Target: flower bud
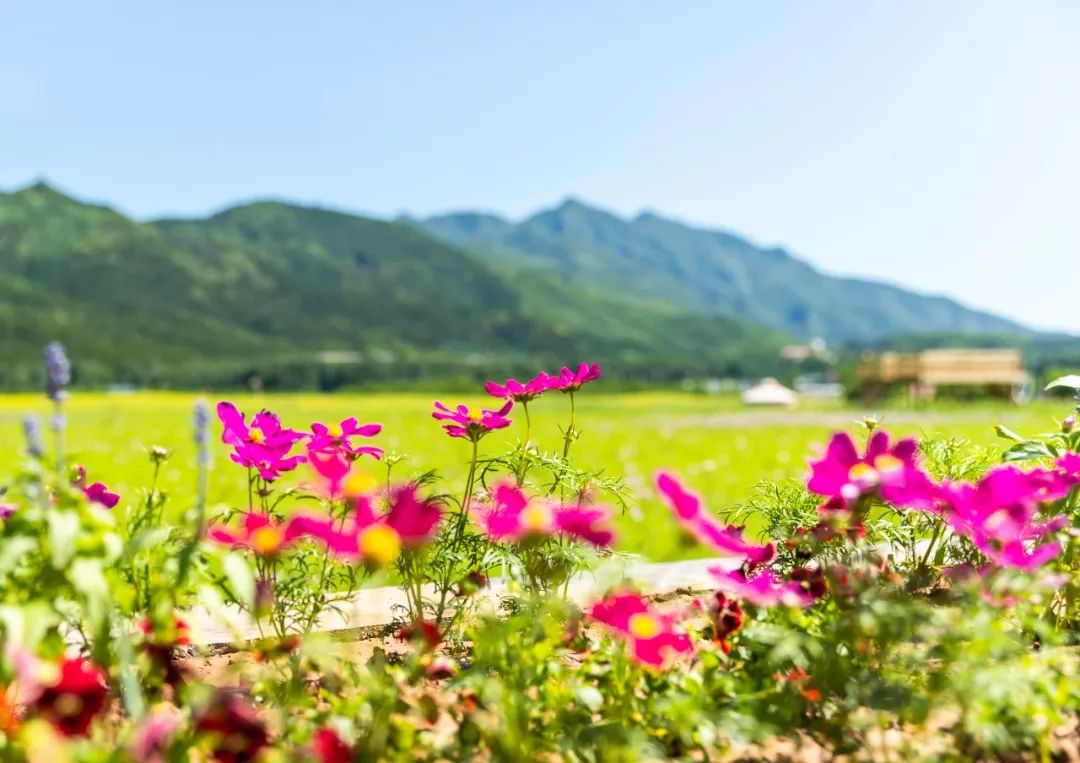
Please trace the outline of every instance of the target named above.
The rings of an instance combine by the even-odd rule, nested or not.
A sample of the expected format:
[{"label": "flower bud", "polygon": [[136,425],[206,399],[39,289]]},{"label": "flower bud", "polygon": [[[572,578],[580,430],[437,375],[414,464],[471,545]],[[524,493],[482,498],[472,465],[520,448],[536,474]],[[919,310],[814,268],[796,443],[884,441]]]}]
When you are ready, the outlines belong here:
[{"label": "flower bud", "polygon": [[1071,433],[1076,425],[1077,419],[1076,415],[1068,415],[1062,422],[1061,427],[1061,431],[1066,434]]}]

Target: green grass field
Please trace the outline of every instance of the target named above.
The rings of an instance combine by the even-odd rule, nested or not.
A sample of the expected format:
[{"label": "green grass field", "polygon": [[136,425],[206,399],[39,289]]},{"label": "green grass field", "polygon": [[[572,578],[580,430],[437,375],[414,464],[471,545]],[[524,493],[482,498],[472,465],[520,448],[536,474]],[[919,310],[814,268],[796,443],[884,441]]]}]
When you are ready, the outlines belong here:
[{"label": "green grass field", "polygon": [[[712,509],[728,508],[744,500],[759,480],[801,477],[815,445],[824,442],[832,430],[849,427],[866,414],[876,414],[888,430],[898,434],[966,437],[985,446],[1000,443],[991,426],[1001,422],[1024,434],[1045,431],[1070,410],[1067,402],[1042,401],[1025,407],[992,404],[931,406],[920,410],[861,410],[821,404],[796,411],[743,409],[736,400],[671,393],[579,395],[578,424],[584,433],[573,452],[581,464],[623,476],[636,500],[621,521],[620,549],[660,560],[700,555],[702,550],[686,545],[656,499],[650,477],[660,466],[674,469],[709,499]],[[70,462],[84,464],[92,475],[118,490],[126,501],[136,499],[152,473],[145,449],[153,445],[164,445],[174,453],[162,473],[161,487],[171,494],[173,511],[186,509],[194,483],[194,446],[191,436],[191,415],[195,394],[147,392],[125,395],[75,393],[68,405],[67,448]],[[409,458],[395,473],[399,476],[436,467],[459,491],[467,464],[468,443],[446,437],[431,416],[431,394],[365,394],[321,395],[299,394],[230,397],[248,414],[264,406],[280,414],[286,425],[303,430],[313,421],[335,421],[349,415],[385,425],[377,444]],[[23,450],[21,421],[23,413],[34,410],[48,422],[48,403],[38,395],[0,396],[0,448],[13,466]],[[552,395],[533,404],[533,439],[549,451],[562,444],[559,430],[569,415],[568,399]],[[227,459],[224,448],[218,444],[211,478],[210,503],[239,505],[246,494],[244,473]],[[516,426],[491,435],[481,443],[482,453],[498,453],[514,443],[523,432]],[[446,395],[442,401],[492,404],[490,398],[460,399]],[[215,442],[221,431],[215,420]]]}]

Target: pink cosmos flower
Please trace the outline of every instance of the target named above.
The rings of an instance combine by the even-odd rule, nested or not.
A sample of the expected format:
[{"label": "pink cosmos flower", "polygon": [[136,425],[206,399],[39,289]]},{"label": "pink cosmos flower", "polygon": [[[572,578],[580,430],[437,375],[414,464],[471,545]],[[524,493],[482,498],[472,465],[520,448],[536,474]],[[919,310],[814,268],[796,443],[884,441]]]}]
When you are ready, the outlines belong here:
[{"label": "pink cosmos flower", "polygon": [[761,545],[752,544],[743,538],[743,531],[741,527],[720,525],[705,513],[699,496],[689,491],[670,473],[659,472],[656,477],[656,485],[662,497],[675,514],[683,528],[700,541],[721,553],[745,557],[752,566],[767,564],[776,558],[776,545],[771,542]]},{"label": "pink cosmos flower", "polygon": [[217,413],[224,427],[222,442],[233,447],[233,453],[229,456],[234,462],[244,467],[256,469],[264,480],[274,481],[284,472],[290,471],[307,459],[300,455],[290,456],[290,452],[296,443],[303,439],[305,435],[290,429],[283,428],[277,416],[267,411],[261,411],[253,416],[250,426],[245,422],[243,414],[231,403],[222,401],[217,405]]},{"label": "pink cosmos flower", "polygon": [[548,389],[566,392],[574,392],[578,390],[586,383],[599,379],[601,375],[601,369],[599,364],[589,364],[582,362],[575,371],[567,367],[562,368],[558,376],[552,377],[548,380]]},{"label": "pink cosmos flower", "polygon": [[350,456],[343,451],[333,451],[326,453],[308,451],[308,462],[318,477],[318,484],[311,486],[314,493],[318,496],[331,501],[335,501],[343,497],[355,497],[371,489],[374,485],[374,480],[369,473],[354,466],[354,462]]},{"label": "pink cosmos flower", "polygon": [[302,532],[320,539],[332,552],[347,558],[370,561],[381,566],[388,564],[398,556],[402,548],[415,548],[423,545],[434,537],[442,517],[442,510],[436,502],[420,498],[416,485],[406,485],[391,491],[388,510],[384,513],[376,512],[372,496],[357,497],[354,516],[341,527],[331,518],[303,520],[301,524]]},{"label": "pink cosmos flower", "polygon": [[1063,484],[1067,484],[1070,488],[1074,485],[1080,483],[1080,454],[1070,452],[1056,461],[1055,465],[1060,471],[1060,476]]},{"label": "pink cosmos flower", "polygon": [[609,595],[591,607],[590,614],[591,618],[603,624],[628,642],[632,657],[641,665],[652,668],[660,668],[676,657],[693,652],[693,645],[688,635],[678,627],[678,619],[675,615],[661,613],[635,592],[620,592]]},{"label": "pink cosmos flower", "polygon": [[183,714],[176,706],[166,703],[161,703],[150,710],[138,725],[128,746],[128,750],[134,760],[144,763],[166,763],[168,748],[183,724]]},{"label": "pink cosmos flower", "polygon": [[516,542],[562,534],[580,539],[598,546],[609,546],[615,536],[610,526],[611,511],[598,507],[563,506],[554,502],[538,498],[531,498],[520,488],[507,481],[496,486],[492,492],[489,504],[476,510],[477,516],[487,535],[494,540]]},{"label": "pink cosmos flower", "polygon": [[267,515],[252,511],[245,514],[242,526],[236,530],[220,523],[211,525],[207,531],[208,537],[218,543],[236,548],[241,547],[249,548],[262,556],[273,556],[293,545],[306,534],[314,519],[305,515],[297,515],[282,523]]},{"label": "pink cosmos flower", "polygon": [[946,502],[943,519],[959,534],[968,538],[989,560],[1001,566],[1027,570],[1036,569],[1060,553],[1062,547],[1056,541],[1037,545],[1038,541],[1064,527],[1068,520],[1064,514],[1042,519],[1040,513],[1044,503],[1056,501],[1068,493],[1068,488],[1059,475],[1040,469],[1025,472],[1011,464],[990,470],[977,484],[961,483],[945,486],[941,493]]},{"label": "pink cosmos flower", "polygon": [[485,385],[485,391],[493,397],[512,400],[517,403],[527,403],[540,396],[543,392],[548,390],[551,379],[545,372],[540,372],[532,379],[524,383],[518,381],[514,379],[507,379],[505,384],[501,385],[490,379]]},{"label": "pink cosmos flower", "polygon": [[87,476],[85,468],[80,465],[76,465],[73,470],[72,484],[81,490],[86,498],[91,502],[99,504],[109,509],[115,508],[120,498],[118,494],[109,490],[103,483],[97,482],[87,485]]},{"label": "pink cosmos flower", "polygon": [[7,503],[0,503],[0,521],[5,520],[12,516],[18,508],[17,504]]},{"label": "pink cosmos flower", "polygon": [[513,406],[513,400],[508,400],[500,409],[493,411],[485,409],[473,410],[463,404],[452,410],[439,401],[435,401],[435,410],[432,414],[433,419],[450,421],[442,426],[451,437],[467,438],[475,442],[491,431],[507,427],[511,422],[506,416]]},{"label": "pink cosmos flower", "polygon": [[341,452],[354,459],[364,455],[370,455],[377,459],[381,458],[384,451],[380,447],[353,444],[351,440],[358,437],[369,438],[378,435],[382,430],[382,424],[370,424],[360,425],[356,417],[350,417],[335,425],[328,425],[316,422],[311,425],[312,432],[307,445],[308,451],[326,455]]},{"label": "pink cosmos flower", "polygon": [[764,569],[749,577],[743,569],[728,570],[721,567],[715,567],[708,570],[716,579],[721,590],[762,607],[769,607],[778,605],[806,607],[814,603],[814,597],[797,581],[782,581],[772,570]]},{"label": "pink cosmos flower", "polygon": [[889,436],[885,431],[878,429],[870,436],[865,454],[860,455],[851,437],[846,433],[833,434],[823,458],[810,463],[811,473],[807,483],[808,490],[829,497],[823,509],[847,509],[864,495],[877,494],[884,500],[899,506],[929,509],[933,507],[938,496],[937,487],[916,464],[917,444],[914,439],[901,439],[891,446]]}]

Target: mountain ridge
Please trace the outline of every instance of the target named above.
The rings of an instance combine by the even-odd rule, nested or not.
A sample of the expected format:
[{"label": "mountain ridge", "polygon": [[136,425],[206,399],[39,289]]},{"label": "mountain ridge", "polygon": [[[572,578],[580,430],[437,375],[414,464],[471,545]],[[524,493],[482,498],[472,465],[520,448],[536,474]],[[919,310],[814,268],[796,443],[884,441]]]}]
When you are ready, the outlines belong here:
[{"label": "mountain ridge", "polygon": [[[555,205],[513,221],[483,212],[484,225],[477,224],[477,213],[459,211],[411,221],[434,235],[506,266],[541,264],[575,274],[586,280],[604,282],[625,293],[686,301],[687,307],[719,313],[784,330],[805,338],[819,334],[833,341],[867,343],[895,335],[946,331],[1031,334],[1035,331],[1014,320],[965,305],[949,295],[922,293],[898,284],[859,276],[837,275],[825,272],[780,246],[761,246],[733,232],[690,225],[648,209],[628,218],[570,196]],[[846,302],[865,315],[844,310]]]},{"label": "mountain ridge", "polygon": [[[139,223],[107,205],[82,202],[44,183],[0,195],[0,348],[7,362],[0,369],[0,385],[24,388],[40,381],[40,344],[55,337],[69,345],[79,383],[129,382],[159,385],[237,384],[257,375],[268,386],[333,388],[339,385],[515,373],[588,359],[611,365],[615,376],[669,380],[685,375],[752,375],[774,368],[783,333],[643,299],[594,294],[584,285],[546,273],[515,272],[512,276],[408,224],[282,201],[249,201],[201,218],[169,218]],[[358,357],[352,365],[327,365],[319,357]]]}]

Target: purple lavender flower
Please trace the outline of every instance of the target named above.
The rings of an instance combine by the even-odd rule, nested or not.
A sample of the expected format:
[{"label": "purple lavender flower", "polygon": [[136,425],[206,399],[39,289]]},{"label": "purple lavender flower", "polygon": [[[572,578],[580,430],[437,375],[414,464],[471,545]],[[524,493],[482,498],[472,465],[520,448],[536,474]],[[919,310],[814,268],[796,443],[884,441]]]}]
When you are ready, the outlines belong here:
[{"label": "purple lavender flower", "polygon": [[46,390],[48,398],[57,403],[61,402],[65,396],[65,388],[70,382],[70,364],[62,344],[56,340],[47,344],[44,349],[44,356],[46,368]]},{"label": "purple lavender flower", "polygon": [[209,462],[209,449],[211,413],[208,403],[204,399],[200,399],[195,402],[193,413],[193,436],[198,452],[198,462],[200,466],[206,466]]},{"label": "purple lavender flower", "polygon": [[34,458],[41,458],[44,453],[44,449],[42,439],[42,433],[41,422],[37,415],[28,413],[23,417],[23,428],[26,441],[27,453]]}]

